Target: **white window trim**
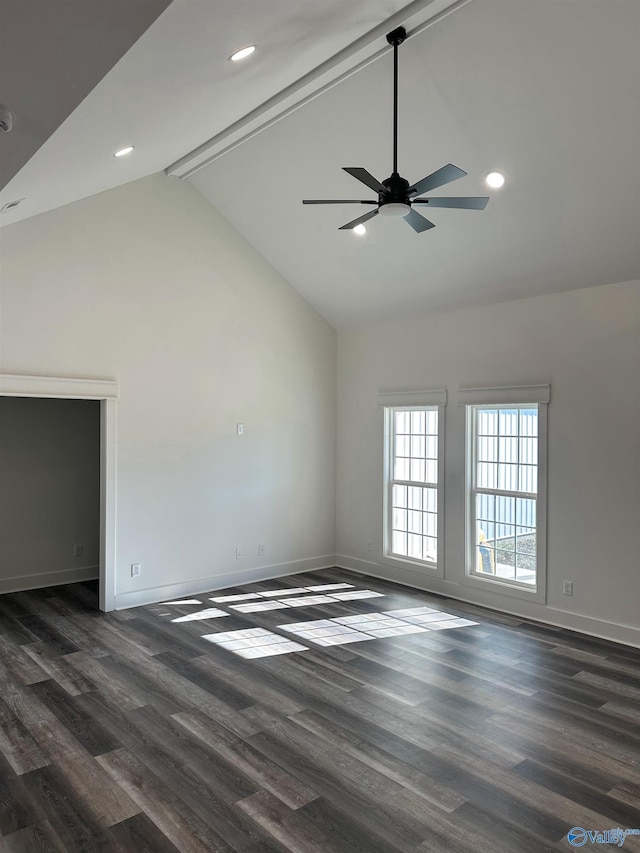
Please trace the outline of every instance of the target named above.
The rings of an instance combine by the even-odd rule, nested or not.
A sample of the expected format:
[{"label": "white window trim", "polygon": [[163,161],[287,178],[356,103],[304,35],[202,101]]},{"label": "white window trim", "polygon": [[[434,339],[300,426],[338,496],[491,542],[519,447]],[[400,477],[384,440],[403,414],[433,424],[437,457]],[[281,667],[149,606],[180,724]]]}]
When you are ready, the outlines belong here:
[{"label": "white window trim", "polygon": [[473,465],[474,461],[472,418],[473,410],[467,407],[465,434],[465,564],[464,583],[472,587],[508,596],[546,604],[547,507],[547,407],[550,400],[550,385],[531,385],[527,386],[505,386],[493,388],[476,388],[458,389],[458,405],[470,406],[538,405],[538,490],[536,498],[536,529],[537,561],[535,589],[528,589],[523,585],[492,577],[482,577],[470,573],[475,553],[474,537],[470,535],[472,521],[475,517],[472,502]]},{"label": "white window trim", "polygon": [[459,405],[505,405],[548,404],[550,400],[550,385],[529,385],[525,386],[511,386],[464,388],[458,389],[457,398]]},{"label": "white window trim", "polygon": [[[378,405],[383,415],[383,427],[384,445],[382,482],[383,486],[383,529],[381,563],[423,576],[427,573],[432,577],[444,579],[444,528],[445,426],[445,410],[447,399],[447,389],[412,391],[394,391],[380,392],[378,396]],[[392,419],[392,410],[421,408],[436,407],[438,414],[438,444],[437,523],[438,561],[433,563],[388,555],[389,535],[388,525],[389,511],[389,485],[393,460],[391,443],[393,438]]]},{"label": "white window trim", "polygon": [[446,406],[447,400],[447,389],[435,389],[433,390],[399,391],[387,391],[378,393],[378,405],[381,407],[409,408],[423,406]]}]

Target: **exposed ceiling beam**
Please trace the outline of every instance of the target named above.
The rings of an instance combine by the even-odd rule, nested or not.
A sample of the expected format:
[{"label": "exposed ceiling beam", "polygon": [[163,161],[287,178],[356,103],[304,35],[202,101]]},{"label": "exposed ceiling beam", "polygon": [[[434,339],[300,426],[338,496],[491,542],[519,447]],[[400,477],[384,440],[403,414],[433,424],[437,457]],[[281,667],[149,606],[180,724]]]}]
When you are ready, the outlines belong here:
[{"label": "exposed ceiling beam", "polygon": [[401,25],[405,26],[409,38],[422,32],[472,1],[468,0],[414,0],[410,4],[377,26],[310,72],[168,167],[165,173],[182,178],[187,178],[271,126],[392,50],[391,46],[383,42],[386,33]]}]

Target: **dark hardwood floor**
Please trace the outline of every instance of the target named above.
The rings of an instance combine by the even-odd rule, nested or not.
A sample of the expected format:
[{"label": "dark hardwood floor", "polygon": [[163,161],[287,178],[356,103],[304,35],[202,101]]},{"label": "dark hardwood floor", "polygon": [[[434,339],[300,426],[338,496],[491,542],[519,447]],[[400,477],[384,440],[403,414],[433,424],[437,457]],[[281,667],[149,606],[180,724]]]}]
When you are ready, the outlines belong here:
[{"label": "dark hardwood floor", "polygon": [[[501,853],[574,849],[566,835],[575,826],[591,832],[640,828],[640,652],[335,569],[193,596],[194,602],[153,605],[107,615],[97,612],[91,585],[78,585],[0,596],[0,850],[12,853],[38,851],[125,851],[133,853],[236,851],[243,853],[384,853],[388,851],[497,851]],[[628,835],[622,849],[640,851],[640,835]],[[586,839],[585,849],[603,849],[595,837]],[[363,589],[380,595],[356,598]]]}]

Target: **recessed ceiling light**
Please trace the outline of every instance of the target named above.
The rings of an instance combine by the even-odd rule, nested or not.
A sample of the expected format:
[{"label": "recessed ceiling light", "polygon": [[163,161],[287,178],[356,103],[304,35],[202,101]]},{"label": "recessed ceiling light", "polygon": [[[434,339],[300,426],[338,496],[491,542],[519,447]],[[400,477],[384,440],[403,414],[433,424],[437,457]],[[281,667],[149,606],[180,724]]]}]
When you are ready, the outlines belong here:
[{"label": "recessed ceiling light", "polygon": [[116,157],[121,157],[126,155],[130,153],[134,150],[134,146],[128,146],[114,153],[115,158]]},{"label": "recessed ceiling light", "polygon": [[501,172],[493,171],[488,173],[485,180],[486,180],[487,185],[493,188],[499,188],[503,186],[505,182],[505,176]]},{"label": "recessed ceiling light", "polygon": [[236,62],[244,59],[251,55],[256,49],[256,45],[250,45],[237,51],[230,56],[230,60]]},{"label": "recessed ceiling light", "polygon": [[358,235],[362,236],[362,235],[366,234],[366,228],[363,224],[359,224],[353,228],[353,232]]}]

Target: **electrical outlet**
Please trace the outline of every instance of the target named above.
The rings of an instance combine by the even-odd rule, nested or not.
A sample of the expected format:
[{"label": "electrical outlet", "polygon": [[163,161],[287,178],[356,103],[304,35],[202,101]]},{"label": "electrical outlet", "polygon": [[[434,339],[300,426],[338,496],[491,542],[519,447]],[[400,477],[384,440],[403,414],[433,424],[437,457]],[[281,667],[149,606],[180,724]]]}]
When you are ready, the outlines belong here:
[{"label": "electrical outlet", "polygon": [[237,435],[243,435],[244,433],[244,424],[242,423],[237,423]]},{"label": "electrical outlet", "polygon": [[265,546],[264,544],[260,544],[257,548],[257,553],[259,557],[261,557],[265,555]]},{"label": "electrical outlet", "polygon": [[244,552],[243,548],[236,548],[236,559],[240,559],[243,558],[244,554]]},{"label": "electrical outlet", "polygon": [[131,570],[131,576],[132,578],[136,577],[140,577],[141,573],[141,564],[139,563],[133,563],[130,568]]},{"label": "electrical outlet", "polygon": [[573,596],[573,582],[569,581],[563,581],[563,595],[568,596]]},{"label": "electrical outlet", "polygon": [[374,549],[372,547],[372,543],[369,539],[369,541],[367,541],[366,549],[369,553],[370,552]]},{"label": "electrical outlet", "polygon": [[75,557],[79,557],[83,555],[83,545],[81,544],[75,544],[74,547],[73,552],[73,556]]}]

